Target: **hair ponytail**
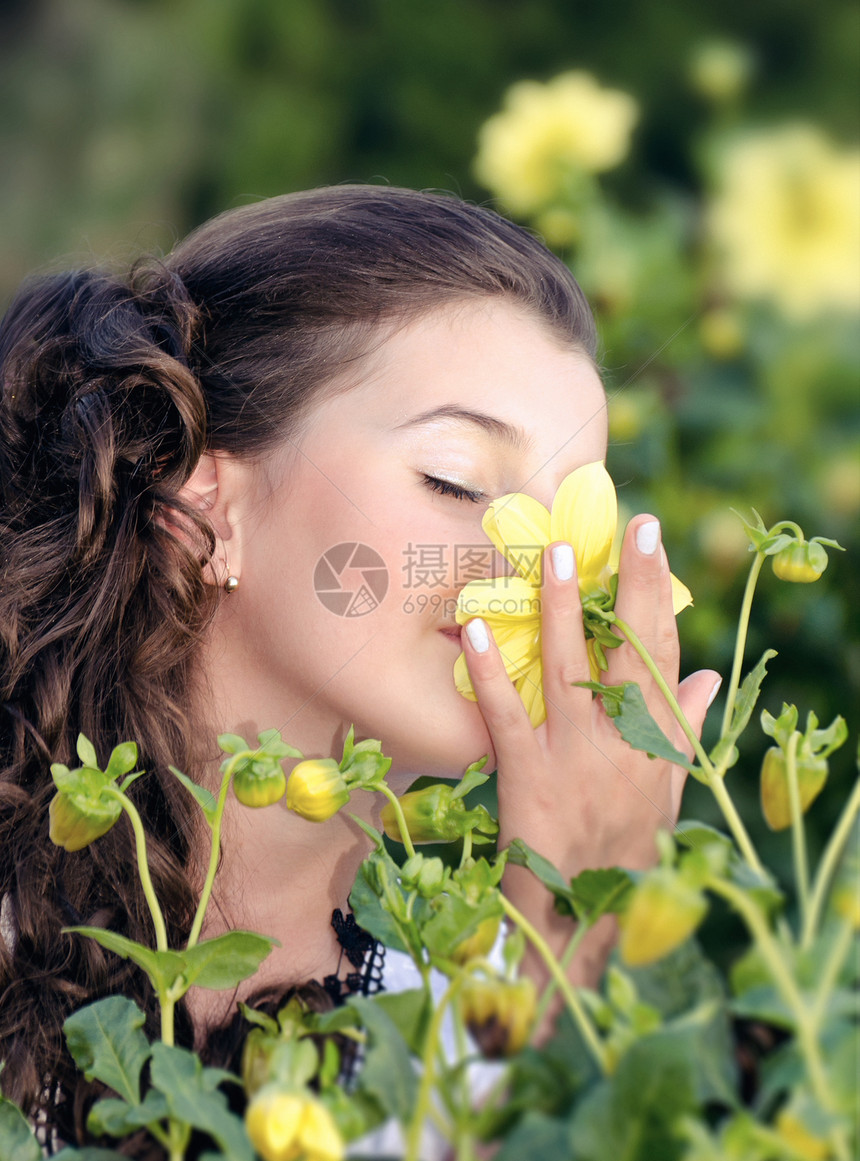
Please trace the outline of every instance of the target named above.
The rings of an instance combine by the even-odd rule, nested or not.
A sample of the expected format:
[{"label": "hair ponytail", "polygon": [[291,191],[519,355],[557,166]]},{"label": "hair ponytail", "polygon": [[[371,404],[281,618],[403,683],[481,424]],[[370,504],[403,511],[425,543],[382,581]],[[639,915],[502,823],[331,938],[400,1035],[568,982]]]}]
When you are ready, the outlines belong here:
[{"label": "hair ponytail", "polygon": [[[177,941],[188,928],[194,901],[188,870],[194,814],[166,765],[192,763],[186,695],[191,680],[193,651],[211,611],[199,564],[213,545],[205,524],[176,496],[206,445],[206,410],[202,392],[186,361],[197,313],[177,275],[157,269],[135,271],[129,286],[99,271],[75,273],[38,281],[18,295],[0,329],[0,822],[0,896],[12,900],[5,925],[16,933],[11,947],[0,938],[0,1057],[6,1060],[3,1088],[28,1106],[73,1088],[71,1061],[62,1051],[61,1022],[75,1007],[100,995],[123,989],[152,1014],[153,1002],[142,974],[90,941],[58,933],[69,923],[95,923],[148,942],[151,922],[135,878],[132,835],[125,819],[91,848],[69,855],[49,843],[47,805],[55,789],[47,772],[50,760],[73,764],[78,731],[91,738],[102,761],[119,740],[138,740],[146,772],[131,791],[146,825],[152,875]],[[170,529],[181,519],[201,553],[195,555]]]}]

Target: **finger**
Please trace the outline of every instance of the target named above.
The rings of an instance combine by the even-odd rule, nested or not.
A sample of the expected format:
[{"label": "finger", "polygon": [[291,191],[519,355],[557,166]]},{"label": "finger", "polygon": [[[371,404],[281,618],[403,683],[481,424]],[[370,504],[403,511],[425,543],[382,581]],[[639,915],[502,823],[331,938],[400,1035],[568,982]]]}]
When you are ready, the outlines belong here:
[{"label": "finger", "polygon": [[[723,678],[714,670],[701,670],[685,678],[679,685],[677,699],[680,707],[696,736],[700,738],[707,712],[719,692]],[[677,747],[692,761],[694,752],[692,744],[677,723],[674,741]],[[677,794],[678,806],[687,774],[683,767],[674,767],[673,772],[673,800]]]},{"label": "finger", "polygon": [[582,612],[573,547],[568,543],[561,541],[548,545],[543,558],[543,583],[541,593],[541,645],[544,699],[546,704],[548,742],[567,740],[573,732],[580,733],[591,718],[592,696],[589,690],[577,687],[574,683],[590,681],[590,668],[582,625]]},{"label": "finger", "polygon": [[[677,631],[672,606],[670,573],[661,541],[659,523],[652,515],[640,515],[630,522],[625,534],[620,561],[618,591],[615,607],[616,614],[633,629],[672,690],[677,688],[679,657]],[[647,701],[653,701],[653,681],[647,668],[631,644],[627,642],[608,654],[608,680],[612,683],[623,681],[639,682]],[[659,717],[666,721],[663,706],[657,703]]]},{"label": "finger", "polygon": [[478,704],[492,740],[498,767],[513,765],[526,759],[527,755],[536,750],[534,730],[521,698],[507,674],[502,658],[494,641],[490,627],[483,618],[472,618],[464,627],[461,642]]}]

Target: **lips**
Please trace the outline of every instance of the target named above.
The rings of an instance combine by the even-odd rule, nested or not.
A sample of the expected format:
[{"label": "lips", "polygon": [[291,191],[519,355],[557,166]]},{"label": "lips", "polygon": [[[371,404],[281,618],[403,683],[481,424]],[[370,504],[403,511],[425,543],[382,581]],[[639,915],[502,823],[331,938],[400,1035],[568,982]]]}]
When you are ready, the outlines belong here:
[{"label": "lips", "polygon": [[456,625],[443,628],[439,630],[442,635],[455,642],[458,646],[460,645],[462,628]]}]

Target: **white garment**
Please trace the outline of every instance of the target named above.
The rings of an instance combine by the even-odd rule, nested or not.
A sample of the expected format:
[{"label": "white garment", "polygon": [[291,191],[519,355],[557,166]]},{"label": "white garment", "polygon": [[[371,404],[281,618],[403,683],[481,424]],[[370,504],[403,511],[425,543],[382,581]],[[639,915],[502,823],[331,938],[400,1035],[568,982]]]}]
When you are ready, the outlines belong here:
[{"label": "white garment", "polygon": [[[404,1155],[405,1143],[400,1126],[392,1120],[353,1143],[347,1149],[348,1155],[365,1154],[400,1158]],[[386,948],[382,982],[384,991],[394,993],[423,987],[421,975],[411,958],[405,953]],[[474,1062],[468,1067],[469,1088],[476,1104],[480,1104],[506,1067],[502,1062]],[[422,1128],[421,1161],[444,1161],[450,1154],[450,1146],[433,1123],[429,1122]],[[452,1019],[449,1015],[442,1023],[442,1045],[446,1058],[453,1063],[459,1056]],[[430,985],[434,1001],[438,1005],[450,982],[441,972],[431,970]],[[489,956],[495,967],[501,968],[502,960],[503,936],[501,932]],[[467,1047],[470,1053],[477,1049],[470,1037]]]}]

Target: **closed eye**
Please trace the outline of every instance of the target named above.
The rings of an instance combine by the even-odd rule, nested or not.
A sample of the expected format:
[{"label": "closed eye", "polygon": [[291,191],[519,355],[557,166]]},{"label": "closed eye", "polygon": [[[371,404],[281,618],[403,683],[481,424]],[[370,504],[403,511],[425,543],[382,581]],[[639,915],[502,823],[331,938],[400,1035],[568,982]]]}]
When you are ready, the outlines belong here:
[{"label": "closed eye", "polygon": [[452,482],[423,474],[423,484],[433,491],[445,495],[449,495],[459,500],[465,499],[477,503],[485,500],[485,494],[479,491],[473,491]]}]

